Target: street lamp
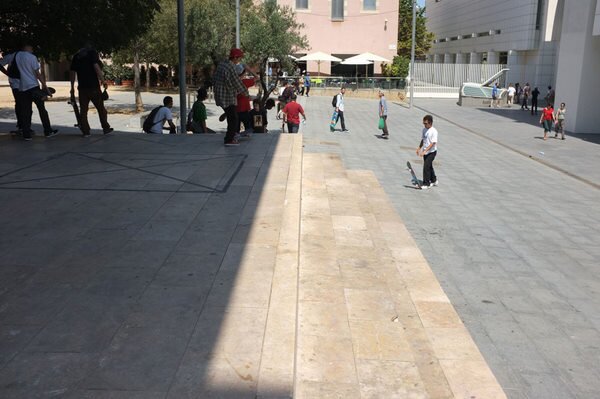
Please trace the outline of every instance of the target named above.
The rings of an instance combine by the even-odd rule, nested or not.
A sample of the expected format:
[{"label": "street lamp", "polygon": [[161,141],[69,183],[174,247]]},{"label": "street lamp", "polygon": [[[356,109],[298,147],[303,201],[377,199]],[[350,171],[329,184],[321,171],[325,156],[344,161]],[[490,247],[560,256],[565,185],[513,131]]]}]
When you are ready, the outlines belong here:
[{"label": "street lamp", "polygon": [[236,48],[240,48],[241,47],[240,38],[240,0],[236,0]]},{"label": "street lamp", "polygon": [[186,85],[185,44],[184,13],[184,4],[183,0],[177,0],[178,30],[179,64],[179,81],[180,103],[180,133],[184,134],[187,133],[186,124],[187,120]]},{"label": "street lamp", "polygon": [[416,30],[416,0],[412,0],[412,35],[411,54],[410,71],[409,75],[410,81],[410,98],[409,107],[411,110],[413,105],[414,91],[414,75],[413,77],[414,72],[415,52]]}]

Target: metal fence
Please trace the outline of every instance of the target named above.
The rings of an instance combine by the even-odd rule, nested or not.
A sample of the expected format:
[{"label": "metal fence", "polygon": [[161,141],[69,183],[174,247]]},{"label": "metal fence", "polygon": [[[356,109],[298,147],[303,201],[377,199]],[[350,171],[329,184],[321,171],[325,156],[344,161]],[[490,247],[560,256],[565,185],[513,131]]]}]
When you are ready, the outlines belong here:
[{"label": "metal fence", "polygon": [[[405,78],[389,77],[352,77],[330,76],[325,76],[321,77],[317,76],[311,76],[311,88],[339,88],[344,85],[348,90],[363,89],[403,90],[406,86],[406,82]],[[297,79],[301,79],[301,77],[288,76],[283,78],[288,80],[290,83],[294,83]]]},{"label": "metal fence", "polygon": [[[415,97],[435,97],[458,98],[460,88],[463,83],[468,82],[480,83],[486,80],[503,69],[506,66],[502,64],[455,64],[433,63],[416,63],[413,75],[414,79],[414,87]],[[500,82],[502,86],[506,82]]]}]

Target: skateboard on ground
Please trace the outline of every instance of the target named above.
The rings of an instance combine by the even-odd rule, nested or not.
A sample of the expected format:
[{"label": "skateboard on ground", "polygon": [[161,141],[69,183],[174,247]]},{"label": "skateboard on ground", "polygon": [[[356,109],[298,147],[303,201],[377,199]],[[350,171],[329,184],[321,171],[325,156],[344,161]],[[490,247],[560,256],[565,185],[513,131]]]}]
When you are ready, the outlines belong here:
[{"label": "skateboard on ground", "polygon": [[409,161],[407,161],[407,167],[410,173],[412,178],[411,178],[413,185],[416,185],[420,190],[421,188],[421,183],[418,179]]},{"label": "skateboard on ground", "polygon": [[79,107],[76,99],[73,95],[68,102],[72,107],[76,118],[77,123],[73,126],[78,127],[81,129],[81,125],[80,118],[81,117]]},{"label": "skateboard on ground", "polygon": [[331,120],[330,126],[330,130],[332,133],[335,129],[336,123],[337,125],[338,112],[334,110]]}]

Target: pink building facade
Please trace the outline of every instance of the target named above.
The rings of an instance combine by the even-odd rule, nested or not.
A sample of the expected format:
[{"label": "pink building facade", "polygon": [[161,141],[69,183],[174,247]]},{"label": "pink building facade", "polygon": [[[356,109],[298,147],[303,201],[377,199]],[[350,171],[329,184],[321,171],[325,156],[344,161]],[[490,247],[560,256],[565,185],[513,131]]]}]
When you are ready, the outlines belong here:
[{"label": "pink building facade", "polygon": [[[292,7],[296,13],[298,21],[306,26],[303,32],[308,38],[310,49],[298,55],[320,51],[345,59],[364,52],[370,52],[392,60],[397,53],[398,20],[399,4],[398,0],[278,0],[278,4]],[[337,74],[335,72],[352,70],[353,67],[332,66],[330,62],[321,62],[320,67],[321,74]],[[308,62],[307,69],[311,74],[316,73],[319,67],[317,62]],[[370,70],[376,74],[381,73],[381,63],[376,63]],[[359,71],[365,71],[365,66],[359,66]]]}]

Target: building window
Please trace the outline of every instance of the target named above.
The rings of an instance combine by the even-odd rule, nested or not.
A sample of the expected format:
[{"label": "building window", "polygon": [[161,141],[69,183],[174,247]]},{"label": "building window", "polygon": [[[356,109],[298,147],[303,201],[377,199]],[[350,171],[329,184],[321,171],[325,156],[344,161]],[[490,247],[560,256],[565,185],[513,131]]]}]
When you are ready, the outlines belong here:
[{"label": "building window", "polygon": [[540,30],[542,21],[543,6],[543,0],[538,0],[536,18],[535,29],[538,30]]},{"label": "building window", "polygon": [[508,52],[500,52],[499,55],[499,64],[503,64],[504,65],[508,64]]},{"label": "building window", "polygon": [[332,0],[332,14],[331,16],[332,20],[343,21],[344,17],[344,0]]},{"label": "building window", "polygon": [[376,11],[376,0],[363,0],[363,10],[366,11]]},{"label": "building window", "polygon": [[308,9],[308,0],[296,0],[296,9]]}]

